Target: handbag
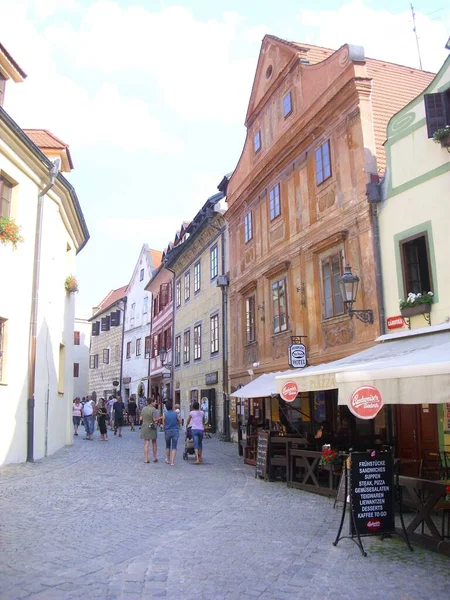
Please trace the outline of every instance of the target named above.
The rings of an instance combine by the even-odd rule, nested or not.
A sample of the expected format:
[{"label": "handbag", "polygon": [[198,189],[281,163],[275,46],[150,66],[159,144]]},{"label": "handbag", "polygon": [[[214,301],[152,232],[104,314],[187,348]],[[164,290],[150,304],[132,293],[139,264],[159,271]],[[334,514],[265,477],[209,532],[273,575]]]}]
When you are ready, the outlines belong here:
[{"label": "handbag", "polygon": [[156,425],[157,424],[152,421],[149,425],[149,428],[153,430],[156,430],[157,429]]}]

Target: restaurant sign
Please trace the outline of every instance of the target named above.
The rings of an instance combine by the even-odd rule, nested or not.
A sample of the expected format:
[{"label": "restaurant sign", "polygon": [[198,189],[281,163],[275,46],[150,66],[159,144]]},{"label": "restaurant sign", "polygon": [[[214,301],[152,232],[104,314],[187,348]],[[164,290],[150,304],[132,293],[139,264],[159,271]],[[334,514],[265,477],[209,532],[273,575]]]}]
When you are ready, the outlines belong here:
[{"label": "restaurant sign", "polygon": [[293,402],[298,394],[298,387],[295,381],[287,381],[283,386],[280,393],[281,398],[287,402]]},{"label": "restaurant sign", "polygon": [[372,419],[376,416],[383,406],[383,402],[381,394],[374,386],[363,385],[365,386],[358,387],[351,395],[349,403],[349,410],[358,418],[366,420]]},{"label": "restaurant sign", "polygon": [[218,383],[218,371],[214,371],[216,372],[206,373],[205,376],[205,385],[213,385]]},{"label": "restaurant sign", "polygon": [[288,352],[288,361],[290,366],[294,368],[303,368],[307,366],[306,348],[304,344],[298,343],[300,344],[293,344],[289,345]]},{"label": "restaurant sign", "polygon": [[405,326],[405,322],[402,316],[398,314],[398,316],[387,317],[387,329],[390,330],[401,328]]}]

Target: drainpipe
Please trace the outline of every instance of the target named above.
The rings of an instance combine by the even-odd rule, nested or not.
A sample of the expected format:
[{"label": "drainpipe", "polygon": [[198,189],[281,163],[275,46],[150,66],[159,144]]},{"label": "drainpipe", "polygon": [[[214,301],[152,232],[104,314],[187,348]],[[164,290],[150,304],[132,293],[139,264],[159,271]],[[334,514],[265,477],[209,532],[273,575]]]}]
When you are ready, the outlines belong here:
[{"label": "drainpipe", "polygon": [[122,335],[121,350],[121,361],[120,368],[119,387],[119,391],[118,395],[122,397],[122,392],[121,388],[122,384],[123,366],[123,350],[124,350],[123,346],[124,342],[125,326],[125,316],[127,304],[127,297],[123,297],[125,298],[122,298],[123,304],[123,310],[119,305],[119,310],[123,311]]},{"label": "drainpipe", "polygon": [[[382,277],[381,250],[380,240],[379,221],[378,212],[379,214],[379,203],[383,200],[384,190],[384,182],[380,183],[371,183],[367,185],[367,197],[371,207],[371,212],[373,232],[373,242],[375,265],[375,270],[377,293],[377,298],[379,310],[379,323],[381,336],[385,333],[386,329],[383,282]],[[388,177],[386,173],[385,178]]]},{"label": "drainpipe", "polygon": [[[38,203],[36,221],[32,289],[29,341],[28,376],[27,424],[27,462],[34,462],[34,419],[35,397],[36,355],[37,325],[38,311],[40,268],[42,237],[42,231],[44,208],[44,198],[47,193],[53,186],[60,167],[60,160],[56,159],[52,165],[49,172],[49,181],[42,191],[38,195]],[[48,403],[47,401],[45,420],[47,429],[48,419]]]},{"label": "drainpipe", "polygon": [[[227,326],[228,314],[228,284],[221,286],[222,292],[222,353],[223,391],[223,413],[224,435],[225,441],[231,441],[231,437],[229,413],[229,399],[228,376],[228,330]],[[226,266],[225,257],[225,231],[222,231],[221,237],[222,255],[222,275],[225,275]]]},{"label": "drainpipe", "polygon": [[[174,370],[175,362],[174,364],[175,340],[175,322],[176,302],[175,293],[176,295],[175,284],[175,271],[170,268],[165,264],[164,265],[165,269],[172,273],[173,277],[172,288],[172,305],[173,303],[172,312],[172,338],[171,342],[172,356],[171,364],[170,391],[170,397],[174,403]],[[180,401],[182,404],[181,394],[180,396]]]}]

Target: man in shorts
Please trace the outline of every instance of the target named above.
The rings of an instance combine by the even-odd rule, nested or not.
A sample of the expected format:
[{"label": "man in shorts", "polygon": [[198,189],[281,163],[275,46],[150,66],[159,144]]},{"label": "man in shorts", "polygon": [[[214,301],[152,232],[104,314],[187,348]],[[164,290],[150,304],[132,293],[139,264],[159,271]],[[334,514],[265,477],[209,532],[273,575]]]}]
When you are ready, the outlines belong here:
[{"label": "man in shorts", "polygon": [[108,417],[110,425],[110,429],[112,432],[113,428],[113,408],[115,401],[114,397],[110,395],[107,403]]},{"label": "man in shorts", "polygon": [[119,434],[119,437],[122,437],[122,429],[124,422],[124,414],[125,406],[122,400],[121,396],[118,396],[115,403],[113,404],[114,418],[114,435]]}]

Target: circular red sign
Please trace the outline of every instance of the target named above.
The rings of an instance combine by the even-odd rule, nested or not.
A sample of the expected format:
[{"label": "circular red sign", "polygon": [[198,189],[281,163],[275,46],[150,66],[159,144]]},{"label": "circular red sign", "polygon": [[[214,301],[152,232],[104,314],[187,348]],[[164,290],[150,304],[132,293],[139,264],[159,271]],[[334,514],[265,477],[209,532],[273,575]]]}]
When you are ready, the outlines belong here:
[{"label": "circular red sign", "polygon": [[293,402],[297,396],[298,394],[298,388],[297,384],[293,381],[287,381],[283,386],[280,394],[282,399],[288,402]]},{"label": "circular red sign", "polygon": [[353,392],[350,398],[349,409],[356,417],[363,419],[373,419],[381,409],[383,405],[383,402],[381,394],[375,387],[366,385],[358,388]]}]

